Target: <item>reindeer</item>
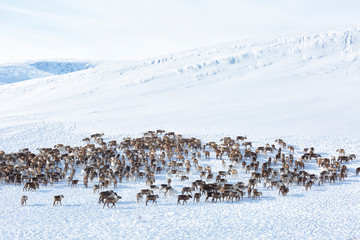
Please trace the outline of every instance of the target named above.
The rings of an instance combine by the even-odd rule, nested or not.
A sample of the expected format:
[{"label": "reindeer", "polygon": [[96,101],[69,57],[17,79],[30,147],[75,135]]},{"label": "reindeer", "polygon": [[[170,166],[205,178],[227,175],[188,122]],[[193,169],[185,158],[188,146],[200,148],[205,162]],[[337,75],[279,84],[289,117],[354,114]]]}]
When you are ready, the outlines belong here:
[{"label": "reindeer", "polygon": [[292,146],[288,146],[289,152],[294,154],[294,147]]},{"label": "reindeer", "polygon": [[238,178],[238,173],[236,169],[233,169],[229,170],[229,171],[234,178]]},{"label": "reindeer", "polygon": [[100,189],[99,185],[93,185],[93,192],[95,195],[96,191],[99,192],[100,190]]},{"label": "reindeer", "polygon": [[72,180],[71,183],[71,187],[76,186],[77,186],[77,185],[79,181],[80,180]]},{"label": "reindeer", "polygon": [[258,179],[252,178],[250,179],[249,180],[248,186],[251,187],[255,188],[253,187],[257,186],[258,181],[259,183]]},{"label": "reindeer", "polygon": [[64,197],[63,195],[56,195],[58,196],[54,196],[53,203],[53,208],[55,205],[56,202],[58,204],[59,202],[61,206],[61,202]]},{"label": "reindeer", "polygon": [[251,149],[252,147],[252,143],[250,142],[243,142],[242,144],[247,150],[248,145]]},{"label": "reindeer", "polygon": [[194,194],[194,198],[193,202],[197,201],[195,202],[199,203],[201,197],[201,193],[196,193]]},{"label": "reindeer", "polygon": [[252,194],[252,199],[255,200],[253,199],[259,198],[259,200],[261,195],[262,197],[262,192],[258,191],[257,189],[253,189]]},{"label": "reindeer", "polygon": [[339,153],[339,156],[345,156],[345,150],[343,149],[338,149],[335,151]]},{"label": "reindeer", "polygon": [[164,197],[165,196],[169,193],[169,196],[172,196],[177,194],[177,190],[170,186],[169,186],[165,187]]},{"label": "reindeer", "polygon": [[182,191],[182,195],[183,194],[186,192],[191,194],[192,192],[192,188],[190,187],[183,187]]},{"label": "reindeer", "polygon": [[28,199],[28,197],[26,196],[22,196],[21,199],[21,206],[27,205],[26,202]]},{"label": "reindeer", "polygon": [[250,198],[252,190],[254,190],[250,187],[252,186],[248,186],[247,188],[248,198]]},{"label": "reindeer", "polygon": [[153,205],[155,202],[157,205],[156,199],[160,197],[157,195],[152,195],[148,194],[150,195],[146,195],[146,206],[148,202],[149,201],[153,201]]},{"label": "reindeer", "polygon": [[218,198],[220,202],[222,197],[222,196],[220,192],[213,192],[211,196],[212,196],[212,201],[213,203],[215,199],[216,201],[217,203]]},{"label": "reindeer", "polygon": [[118,193],[116,193],[111,190],[110,191],[106,191],[100,192],[99,197],[99,205],[101,202],[104,203],[104,200],[107,198],[112,198],[118,195],[116,194]]},{"label": "reindeer", "polygon": [[281,192],[282,196],[287,196],[288,191],[289,193],[289,188],[285,186],[280,186],[279,191],[279,196]]},{"label": "reindeer", "polygon": [[240,200],[240,197],[238,192],[230,192],[228,200],[229,201],[230,199],[233,203],[234,199],[234,197],[236,201]]},{"label": "reindeer", "polygon": [[189,177],[184,175],[182,176],[181,177],[181,181],[189,180]]},{"label": "reindeer", "polygon": [[243,141],[247,139],[246,136],[237,136],[236,139],[238,141]]},{"label": "reindeer", "polygon": [[106,204],[108,207],[109,208],[110,208],[109,205],[110,203],[114,204],[110,207],[113,208],[111,207],[116,207],[116,202],[117,202],[123,197],[117,196],[116,196],[109,198],[105,198],[104,203],[103,210]]},{"label": "reindeer", "polygon": [[138,204],[141,200],[142,202],[143,196],[143,195],[140,191],[139,193],[137,193],[136,197]]},{"label": "reindeer", "polygon": [[29,182],[25,183],[25,185],[23,189],[23,191],[27,190],[28,191],[34,190],[35,191],[39,188],[39,184],[36,182]]},{"label": "reindeer", "polygon": [[192,198],[192,196],[188,194],[189,195],[178,195],[178,200],[177,204],[180,204],[181,199],[183,202],[183,206],[185,202],[191,198]]},{"label": "reindeer", "polygon": [[305,188],[306,192],[308,189],[308,187],[311,191],[311,188],[314,183],[313,181],[308,181],[307,183],[306,181]]}]

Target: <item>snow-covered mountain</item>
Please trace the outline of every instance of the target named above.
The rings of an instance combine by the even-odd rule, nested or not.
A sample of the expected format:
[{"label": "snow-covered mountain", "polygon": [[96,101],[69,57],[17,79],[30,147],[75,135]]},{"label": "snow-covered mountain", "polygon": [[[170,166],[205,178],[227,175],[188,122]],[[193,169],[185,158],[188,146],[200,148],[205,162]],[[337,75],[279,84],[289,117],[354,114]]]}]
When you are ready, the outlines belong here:
[{"label": "snow-covered mountain", "polygon": [[79,62],[57,61],[37,61],[39,62],[34,62],[6,64],[0,64],[0,84],[5,84],[17,82],[32,79],[64,74],[65,74],[90,68],[94,66],[92,63]]},{"label": "snow-covered mountain", "polygon": [[[360,30],[354,29],[341,32],[328,32],[267,40],[256,42],[245,41],[231,43],[137,61],[104,62],[91,68],[85,63],[72,64],[60,63],[31,63],[26,74],[27,78],[44,74],[59,74],[0,87],[0,104],[1,132],[10,138],[13,133],[19,134],[19,126],[29,125],[29,129],[40,128],[50,123],[46,128],[47,133],[54,125],[68,126],[75,132],[80,134],[100,131],[112,135],[123,133],[137,133],[152,129],[159,128],[198,134],[221,133],[240,133],[262,135],[360,135],[358,125],[360,118],[359,77],[360,69]],[[2,72],[7,71],[8,79],[15,78],[26,68],[20,67],[11,74],[9,69],[3,65]]]}]

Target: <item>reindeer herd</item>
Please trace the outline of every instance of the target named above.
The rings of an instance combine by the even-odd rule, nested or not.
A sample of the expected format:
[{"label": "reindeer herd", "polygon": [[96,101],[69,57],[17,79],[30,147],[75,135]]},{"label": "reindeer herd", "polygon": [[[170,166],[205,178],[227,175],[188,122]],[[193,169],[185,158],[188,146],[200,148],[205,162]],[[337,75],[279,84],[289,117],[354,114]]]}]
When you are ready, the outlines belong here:
[{"label": "reindeer herd", "polygon": [[[151,203],[156,204],[160,196],[177,198],[177,204],[186,204],[191,198],[193,203],[199,203],[203,197],[205,202],[231,202],[243,200],[245,195],[253,200],[260,199],[263,195],[259,188],[268,189],[277,189],[280,196],[287,196],[293,184],[304,186],[306,191],[311,190],[313,185],[333,184],[337,181],[342,181],[347,178],[349,172],[346,164],[356,159],[355,154],[346,155],[344,149],[336,149],[338,156],[326,158],[316,153],[313,147],[297,151],[298,156],[295,156],[295,148],[281,139],[276,139],[273,144],[268,143],[255,149],[252,142],[247,140],[246,136],[224,137],[219,143],[213,142],[204,143],[199,139],[193,137],[186,138],[179,134],[159,130],[145,132],[142,137],[136,138],[128,137],[119,142],[114,140],[105,143],[102,134],[95,134],[83,139],[84,146],[74,147],[58,144],[51,148],[40,148],[37,154],[33,153],[27,149],[23,149],[16,153],[6,153],[0,150],[0,182],[22,186],[22,191],[35,191],[40,188],[64,182],[71,188],[76,187],[81,183],[86,188],[92,183],[92,191],[99,194],[99,203],[109,208],[116,207],[116,203],[123,198],[114,191],[106,189],[111,188],[116,189],[119,185],[128,182],[141,182],[145,185],[134,197],[139,204],[145,196],[145,204]],[[306,165],[315,161],[319,169],[319,174],[309,173],[306,169]],[[58,195],[53,197],[53,206],[60,205],[65,196]],[[21,206],[25,206],[29,196],[21,196]],[[221,170],[217,171],[212,170],[217,163],[221,163]],[[175,181],[182,184],[183,188],[171,185]],[[164,183],[154,184],[165,177]],[[241,174],[245,181],[237,181]],[[355,172],[357,176],[360,171],[359,166]],[[75,179],[81,175],[83,179]],[[213,164],[204,164],[209,162]]]}]

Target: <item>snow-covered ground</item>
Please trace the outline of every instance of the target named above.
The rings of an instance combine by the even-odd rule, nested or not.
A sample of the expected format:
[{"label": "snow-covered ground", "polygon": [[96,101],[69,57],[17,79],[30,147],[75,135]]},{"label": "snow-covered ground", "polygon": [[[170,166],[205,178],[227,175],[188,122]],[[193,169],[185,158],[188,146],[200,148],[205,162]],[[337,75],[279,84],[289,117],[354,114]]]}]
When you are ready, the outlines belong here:
[{"label": "snow-covered ground", "polygon": [[[142,181],[120,183],[115,190],[122,198],[115,209],[103,208],[102,204],[98,204],[98,194],[93,194],[92,185],[98,183],[95,179],[87,190],[81,182],[78,187],[69,187],[66,181],[53,186],[41,187],[35,192],[22,192],[22,186],[15,187],[2,184],[0,199],[2,208],[0,221],[2,238],[9,239],[57,238],[62,239],[177,239],[181,238],[200,239],[290,239],[356,239],[360,237],[359,222],[360,207],[358,199],[360,186],[360,177],[355,175],[355,168],[360,166],[359,159],[347,164],[349,171],[348,178],[344,181],[319,186],[315,184],[311,190],[305,191],[304,186],[292,185],[287,197],[279,196],[277,189],[272,190],[263,187],[262,183],[256,188],[264,193],[260,200],[252,200],[246,197],[238,202],[204,202],[204,195],[199,203],[193,203],[192,198],[186,205],[177,205],[177,197],[164,197],[162,192],[158,193],[160,197],[157,205],[136,202],[136,193],[148,186]],[[336,155],[335,151],[340,145],[346,147],[346,152],[359,154],[359,139],[346,137],[319,138],[305,138],[291,137],[283,140],[295,146],[295,156],[300,156],[304,147],[312,146],[324,157]],[[230,163],[228,158],[224,158],[227,166],[223,167],[220,160],[215,160],[215,156],[212,152],[210,160],[199,160],[200,166],[212,166],[212,171],[227,170]],[[180,192],[183,186],[190,186],[191,182],[199,178],[199,173],[192,168],[189,180],[183,182],[173,176],[172,186]],[[247,182],[250,176],[239,167],[239,178],[227,177],[228,183]],[[274,142],[275,138],[270,137],[248,138],[254,143],[254,147]],[[320,170],[314,160],[306,163],[305,171],[319,174]],[[53,195],[64,195],[63,206],[52,207]],[[156,176],[156,185],[166,183],[166,174],[164,172]],[[23,194],[29,196],[28,207],[20,207],[20,198]],[[79,168],[75,179],[82,179]],[[263,162],[265,157],[261,156],[258,161]],[[214,136],[217,143],[221,136]],[[274,168],[279,168],[281,164],[277,164]]]},{"label": "snow-covered ground", "polygon": [[[245,41],[231,43],[137,61],[105,62],[94,64],[92,69],[82,65],[69,73],[38,65],[19,64],[13,73],[5,65],[1,65],[1,73],[6,72],[6,79],[14,79],[0,86],[0,149],[7,153],[16,152],[26,147],[36,153],[38,148],[51,147],[59,143],[74,146],[84,146],[82,139],[96,132],[104,132],[106,141],[114,139],[119,141],[128,136],[138,137],[148,130],[161,129],[199,138],[204,142],[211,141],[219,142],[224,135],[234,137],[245,134],[255,147],[271,144],[279,137],[295,147],[295,158],[299,157],[304,147],[312,147],[323,156],[337,156],[336,149],[344,148],[347,154],[353,153],[359,156],[360,88],[359,76],[360,70],[360,29],[352,29],[344,31],[325,32],[265,40],[257,42]],[[36,192],[23,192],[21,187],[0,184],[0,239],[42,239],[47,238],[70,239],[178,239],[186,237],[192,239],[324,239],[345,239],[360,238],[359,221],[360,211],[358,199],[360,191],[359,177],[355,175],[355,168],[360,167],[359,159],[348,163],[349,172],[347,180],[332,185],[314,186],[312,190],[306,192],[303,186],[291,185],[288,197],[279,196],[278,191],[257,187],[264,193],[260,200],[245,199],[238,202],[205,203],[203,197],[198,205],[191,201],[184,206],[176,205],[177,197],[164,197],[161,193],[157,205],[136,204],[135,194],[141,189],[146,187],[144,182],[131,182],[119,184],[116,190],[122,197],[116,209],[104,209],[97,202],[98,196],[81,184],[75,188],[70,188],[65,181],[53,186],[42,187]],[[213,153],[210,160],[201,160],[201,164],[211,166],[214,172],[224,169]],[[193,169],[189,181],[181,182],[173,178],[173,185],[179,190],[200,176]],[[52,196],[64,194],[63,206],[52,207]],[[306,163],[306,171],[317,174],[321,171],[314,161]],[[247,181],[250,176],[239,169],[240,175],[239,179],[229,177],[228,182]],[[28,207],[20,207],[20,196],[29,195]],[[157,184],[166,183],[165,172],[156,177]],[[20,73],[35,79],[24,81]],[[79,168],[76,178],[82,179]]]}]

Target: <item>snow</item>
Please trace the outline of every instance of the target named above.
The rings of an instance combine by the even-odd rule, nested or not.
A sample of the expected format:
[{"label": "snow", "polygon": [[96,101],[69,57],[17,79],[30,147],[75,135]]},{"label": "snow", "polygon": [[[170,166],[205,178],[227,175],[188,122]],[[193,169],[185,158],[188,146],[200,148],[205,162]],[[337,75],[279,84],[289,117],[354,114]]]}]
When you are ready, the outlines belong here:
[{"label": "snow", "polygon": [[36,62],[19,63],[7,64],[0,64],[0,84],[5,84],[17,82],[27,80],[38,78],[46,77],[56,75],[66,74],[72,72],[78,71],[93,67],[93,63],[73,62],[65,61],[61,62],[49,61],[40,61]]},{"label": "snow", "polygon": [[0,87],[0,115],[3,120],[15,118],[21,125],[29,117],[40,124],[51,122],[65,122],[71,125],[76,124],[76,132],[83,134],[100,131],[110,135],[125,134],[135,134],[152,129],[166,129],[188,133],[231,133],[235,130],[249,134],[260,135],[303,135],[322,136],[345,135],[360,136],[358,127],[360,99],[358,95],[359,54],[359,30],[353,29],[340,32],[325,32],[317,34],[266,40],[261,42],[252,42],[242,41],[137,61],[104,62],[92,68],[57,76],[51,76],[18,83],[14,85],[4,85]]},{"label": "snow", "polygon": [[[85,238],[116,239],[122,238],[137,239],[174,239],[185,238],[198,239],[203,238],[216,239],[220,237],[227,239],[282,239],[286,238],[327,239],[347,239],[359,237],[360,232],[357,225],[359,213],[359,203],[357,199],[359,192],[359,177],[355,175],[355,168],[359,166],[359,159],[347,165],[350,173],[346,180],[332,185],[327,184],[320,186],[314,185],[312,189],[306,192],[304,186],[290,185],[290,194],[286,197],[279,196],[277,188],[273,190],[264,188],[261,183],[258,188],[264,193],[260,200],[252,200],[246,197],[238,202],[205,203],[203,196],[200,203],[193,203],[191,198],[186,205],[176,205],[177,197],[164,197],[162,192],[158,193],[160,197],[157,205],[150,204],[146,206],[144,202],[137,203],[135,197],[137,192],[147,187],[143,181],[121,183],[114,190],[123,197],[114,209],[109,209],[98,204],[98,194],[93,194],[92,185],[97,183],[96,179],[87,189],[81,184],[77,187],[69,187],[65,181],[53,186],[41,187],[35,192],[23,192],[21,187],[8,186],[2,183],[1,188],[0,202],[5,210],[1,212],[0,224],[5,227],[1,229],[1,236],[14,239],[53,238],[81,239]],[[299,156],[303,147],[314,146],[316,151],[326,156],[335,155],[335,150],[339,145],[346,146],[346,151],[358,153],[359,140],[355,138],[300,138],[294,137],[285,139],[289,143],[294,143],[296,147],[295,154]],[[177,178],[173,177],[172,185],[180,192],[183,186],[189,186],[192,181],[199,178],[198,173],[193,169],[189,181],[182,182]],[[208,160],[200,159],[200,165],[211,165],[214,172],[228,169],[222,167],[221,162],[211,153],[212,158]],[[52,196],[61,194],[65,196],[62,206],[52,207]],[[314,160],[306,163],[306,171],[319,174],[320,170]],[[239,179],[228,177],[228,182],[247,181],[249,175],[239,168]],[[250,138],[256,145],[262,145],[268,142],[273,143],[275,138]],[[28,207],[20,207],[20,198],[23,194],[29,196]],[[164,171],[156,177],[156,184],[166,183],[166,175]],[[82,179],[79,168],[76,179]],[[215,141],[219,142],[219,136],[215,136]],[[225,158],[226,164],[230,164],[229,160]],[[261,163],[265,157],[261,156]]]},{"label": "snow", "polygon": [[[103,61],[95,64],[84,61],[78,66],[59,61],[0,65],[7,79],[15,79],[0,86],[0,149],[7,153],[16,152],[26,147],[38,154],[38,148],[51,147],[59,143],[74,146],[84,146],[82,139],[96,132],[105,132],[104,141],[116,140],[120,141],[125,137],[139,137],[148,130],[163,129],[181,134],[185,137],[197,137],[204,143],[212,141],[219,143],[221,138],[228,136],[246,135],[256,148],[267,143],[275,144],[275,139],[282,138],[289,145],[295,146],[295,159],[301,155],[304,147],[312,147],[324,157],[337,156],[336,149],[344,148],[347,154],[353,153],[359,156],[360,135],[358,124],[360,119],[359,76],[359,49],[360,29],[353,28],[342,31],[330,31],[268,39],[261,41],[240,41],[135,61]],[[278,191],[258,186],[263,195],[259,201],[245,197],[238,202],[205,203],[203,196],[200,203],[193,203],[191,198],[186,205],[176,205],[177,197],[164,197],[162,191],[157,205],[136,202],[136,193],[147,186],[144,181],[119,183],[115,191],[123,197],[114,209],[107,209],[98,203],[98,194],[93,194],[91,186],[98,183],[96,178],[87,190],[82,183],[81,168],[77,169],[75,178],[80,180],[79,187],[71,187],[65,182],[45,187],[41,186],[36,192],[23,192],[21,187],[0,183],[0,204],[3,209],[0,213],[0,238],[11,239],[57,238],[62,239],[178,239],[182,238],[199,239],[360,239],[359,220],[359,176],[355,176],[355,169],[360,166],[357,159],[347,164],[349,171],[348,178],[334,184],[315,185],[307,192],[303,186],[292,185],[288,197],[279,196]],[[211,160],[200,159],[200,165],[210,166],[214,172],[227,169],[230,160],[225,156],[226,168],[211,151]],[[200,176],[193,168],[189,180],[184,182],[174,177],[172,185],[179,191]],[[318,174],[322,171],[314,160],[305,163],[305,171]],[[250,176],[239,167],[239,179],[228,176],[228,182],[248,181]],[[65,195],[62,206],[52,207],[53,195]],[[166,172],[156,175],[156,184],[166,183]],[[28,206],[20,207],[21,195],[29,195]],[[261,155],[259,161],[264,162],[267,157]],[[91,68],[86,68],[88,63],[93,64]]]}]

